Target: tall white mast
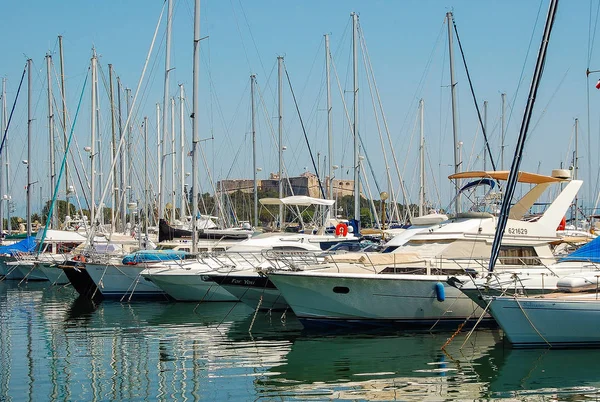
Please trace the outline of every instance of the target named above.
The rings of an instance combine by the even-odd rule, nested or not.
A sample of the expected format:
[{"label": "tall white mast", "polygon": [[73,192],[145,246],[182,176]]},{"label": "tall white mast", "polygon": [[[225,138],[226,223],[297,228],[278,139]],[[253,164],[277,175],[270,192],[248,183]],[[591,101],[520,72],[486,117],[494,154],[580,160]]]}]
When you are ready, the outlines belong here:
[{"label": "tall white mast", "polygon": [[[63,136],[64,143],[64,147],[65,153],[67,146],[67,141],[66,100],[66,94],[65,81],[64,68],[63,45],[62,41],[63,37],[58,35],[60,63],[61,83],[62,118]],[[65,198],[67,202],[67,208],[66,215],[69,215],[68,197],[69,191],[69,178],[68,159],[68,155],[66,161],[64,168],[65,178]]]},{"label": "tall white mast", "polygon": [[[127,218],[127,209],[125,177],[126,146],[119,154],[119,192],[118,205],[120,205],[120,214],[121,216],[118,229],[123,232],[125,231],[125,226]],[[127,134],[123,131],[122,110],[121,96],[122,88],[120,77],[117,76],[117,97],[118,119],[118,123],[119,141],[121,141],[123,136]]]},{"label": "tall white mast", "polygon": [[[573,175],[573,179],[576,180],[578,179],[578,122],[578,118],[575,118],[575,141],[574,158]],[[577,230],[578,208],[578,197],[576,194],[574,201],[574,211],[573,218],[575,227]]]},{"label": "tall white mast", "polygon": [[144,241],[145,247],[143,248],[148,249],[148,229],[150,217],[148,203],[148,190],[149,192],[148,174],[148,118],[146,115],[144,118],[144,223],[145,223],[144,227],[145,239]]},{"label": "tall white mast", "polygon": [[[124,173],[125,181],[124,191],[129,189],[128,195],[126,203],[132,202],[132,189],[131,191],[132,184],[130,175],[132,158],[132,134],[133,120],[131,116],[132,112],[131,105],[131,88],[125,88],[126,99],[127,117],[126,121],[130,122],[129,123],[127,129],[127,149],[125,162],[123,168]],[[133,227],[135,222],[135,218],[133,215],[129,217]]]},{"label": "tall white mast", "polygon": [[91,102],[92,106],[91,111],[91,135],[90,158],[90,191],[91,193],[89,207],[90,205],[90,215],[92,228],[96,223],[95,191],[96,176],[95,167],[95,157],[96,151],[95,151],[97,115],[96,116],[97,85],[97,59],[95,51],[91,60],[91,70],[92,79]]},{"label": "tall white mast", "polygon": [[[4,195],[6,196],[7,225],[8,233],[12,233],[11,214],[10,208],[11,210],[10,183],[9,179],[10,175],[10,167],[8,147],[8,137],[4,141],[4,148],[5,150],[3,154],[5,163],[5,173],[6,193],[1,195],[4,200]],[[7,126],[7,113],[6,90],[6,78],[3,78],[2,97],[2,111],[3,119],[2,136],[6,130]]]},{"label": "tall white mast", "polygon": [[27,176],[26,199],[26,208],[27,218],[26,222],[27,237],[31,236],[32,231],[31,224],[31,188],[32,184],[31,179],[31,158],[32,154],[31,151],[32,123],[33,119],[32,108],[32,59],[27,59],[28,79],[28,97],[27,114],[28,118],[27,123],[27,130],[28,134],[27,141]]},{"label": "tall white mast", "polygon": [[425,144],[424,135],[424,102],[422,98],[419,102],[420,106],[420,148],[419,146],[420,154],[420,180],[419,203],[419,216],[424,216],[425,191],[425,155],[424,148]]},{"label": "tall white mast", "polygon": [[185,132],[184,109],[184,100],[185,102],[184,93],[184,88],[183,84],[179,84],[180,92],[180,174],[181,182],[180,189],[181,195],[180,214],[180,218],[183,223],[185,221],[187,200],[186,201],[185,188]]},{"label": "tall white mast", "polygon": [[[158,219],[163,218],[160,214],[162,202],[161,193],[160,189],[162,188],[162,177],[163,171],[161,166],[163,157],[162,156],[162,142],[160,125],[161,123],[161,113],[160,104],[156,102],[156,118],[157,140],[157,168],[158,172],[157,181],[157,186],[158,196],[157,200],[158,204],[156,207],[159,212]],[[154,207],[153,209],[153,215],[154,213]]]},{"label": "tall white mast", "polygon": [[332,114],[331,93],[330,70],[330,52],[329,35],[325,33],[325,49],[326,57],[325,61],[326,71],[326,80],[327,102],[327,122],[328,144],[328,172],[329,182],[327,198],[333,199],[333,150],[332,127]]},{"label": "tall white mast", "polygon": [[[5,149],[0,155],[0,236],[4,231],[4,210],[3,206],[2,201],[4,201],[4,182],[2,173],[4,162],[4,156],[6,153]],[[6,123],[6,102],[5,98],[6,94],[5,86],[6,82],[6,78],[2,78],[2,92],[1,96],[2,102],[2,110],[0,115],[2,123],[0,126],[1,133],[0,136],[0,143],[3,136],[4,136]]]},{"label": "tall white mast", "polygon": [[359,151],[358,113],[358,41],[358,16],[355,12],[351,13],[353,24],[353,124],[354,146],[354,156],[353,160],[354,166],[354,217],[360,231],[360,174]]},{"label": "tall white mast", "polygon": [[[51,73],[52,55],[46,54],[47,80],[48,114],[49,145],[49,151],[50,193],[50,197],[52,198],[56,183],[54,143],[54,118],[53,103],[52,84]],[[53,208],[52,216],[48,217],[50,220],[50,227],[52,228],[56,227],[56,210]],[[0,218],[0,229],[2,224],[2,218]],[[0,193],[2,193],[1,189]]]},{"label": "tall white mast", "polygon": [[[283,60],[283,56],[278,56],[278,128],[278,137],[279,159],[279,198],[283,198]],[[283,204],[279,204],[279,229],[283,230],[285,221],[284,216],[284,208]]]},{"label": "tall white mast", "polygon": [[[453,129],[454,151],[454,161],[455,173],[459,173],[461,171],[461,167],[459,161],[458,128],[456,109],[456,84],[454,72],[454,61],[453,38],[453,33],[452,29],[453,23],[453,15],[451,11],[446,14],[447,20],[449,53],[449,55],[451,90],[452,119]],[[455,213],[460,212],[460,197],[456,197],[455,202]],[[460,180],[457,179],[457,187],[460,188]]]},{"label": "tall white mast", "polygon": [[256,228],[259,225],[258,208],[258,197],[257,174],[256,147],[255,115],[255,85],[256,77],[253,73],[250,77],[251,81],[251,124],[252,138],[253,160],[253,182],[254,204],[254,224]]},{"label": "tall white mast", "polygon": [[[109,90],[111,109],[111,125],[112,137],[111,160],[112,162],[116,157],[117,142],[116,135],[116,128],[114,95],[113,78],[113,69],[112,64],[109,64]],[[117,227],[117,223],[116,221],[117,217],[116,213],[118,196],[117,181],[117,166],[115,163],[112,176],[111,221],[111,233],[115,232]]]},{"label": "tall white mast", "polygon": [[[169,76],[171,69],[170,63],[171,61],[171,30],[173,6],[173,0],[168,0],[168,8],[166,32],[165,70],[163,106],[162,125],[162,153],[160,161],[162,173],[166,172],[166,158],[165,153],[168,135],[167,131],[168,125],[169,82]],[[165,181],[161,179],[159,189],[159,218],[164,218],[165,186]]]},{"label": "tall white mast", "polygon": [[173,224],[175,220],[175,213],[176,207],[175,198],[176,190],[175,192],[176,184],[175,174],[176,168],[176,144],[175,121],[175,99],[173,96],[171,99],[171,171],[172,175],[171,180],[171,202],[170,223]]},{"label": "tall white mast", "polygon": [[197,252],[197,246],[198,235],[196,227],[196,222],[198,210],[198,193],[199,189],[198,182],[198,155],[199,133],[199,98],[198,100],[199,84],[200,52],[200,0],[195,0],[194,14],[193,71],[193,114],[193,130],[192,153],[192,188],[193,192],[192,201],[192,252]]},{"label": "tall white mast", "polygon": [[[483,105],[484,115],[484,129],[485,133],[489,133],[488,130],[488,121],[487,117],[488,111],[488,102],[484,101]],[[486,171],[487,169],[487,158],[486,145],[488,144],[484,144],[483,161],[483,170]]]},{"label": "tall white mast", "polygon": [[506,94],[502,92],[501,96],[502,104],[502,110],[501,115],[502,113],[501,124],[501,170],[504,170],[504,160],[505,138],[506,131],[505,122],[505,102]]}]

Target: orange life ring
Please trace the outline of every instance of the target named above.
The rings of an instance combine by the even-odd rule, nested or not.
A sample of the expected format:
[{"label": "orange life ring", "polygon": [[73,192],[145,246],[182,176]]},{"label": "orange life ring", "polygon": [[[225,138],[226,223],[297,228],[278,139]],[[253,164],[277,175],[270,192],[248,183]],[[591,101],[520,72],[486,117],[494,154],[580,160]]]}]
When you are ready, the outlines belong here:
[{"label": "orange life ring", "polygon": [[563,217],[560,222],[557,228],[558,232],[559,231],[565,230],[566,226],[566,217],[563,216]]},{"label": "orange life ring", "polygon": [[343,237],[347,236],[348,232],[348,226],[344,223],[339,223],[336,227],[336,228],[335,232],[336,236],[343,236]]},{"label": "orange life ring", "polygon": [[73,257],[73,261],[84,262],[86,262],[86,260],[84,256],[82,255],[77,255]]}]

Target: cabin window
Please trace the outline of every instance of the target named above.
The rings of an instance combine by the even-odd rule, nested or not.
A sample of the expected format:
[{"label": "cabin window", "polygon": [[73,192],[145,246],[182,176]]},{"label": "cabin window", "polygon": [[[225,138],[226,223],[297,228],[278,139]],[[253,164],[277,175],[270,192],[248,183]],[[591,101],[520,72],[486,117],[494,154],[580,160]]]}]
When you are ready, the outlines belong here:
[{"label": "cabin window", "polygon": [[530,246],[501,246],[499,257],[499,262],[505,265],[541,265],[541,262],[534,248]]},{"label": "cabin window", "polygon": [[349,289],[348,287],[341,286],[337,286],[333,288],[333,292],[335,293],[342,294],[348,294],[350,290]]},{"label": "cabin window", "polygon": [[287,245],[285,246],[279,246],[273,247],[273,250],[280,251],[306,251],[306,249],[301,247],[287,246]]}]

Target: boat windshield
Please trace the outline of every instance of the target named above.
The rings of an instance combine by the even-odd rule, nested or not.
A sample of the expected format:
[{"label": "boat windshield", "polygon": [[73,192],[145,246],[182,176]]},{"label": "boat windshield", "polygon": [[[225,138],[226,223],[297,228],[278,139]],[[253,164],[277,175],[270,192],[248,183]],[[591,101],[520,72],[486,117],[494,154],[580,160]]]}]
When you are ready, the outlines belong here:
[{"label": "boat windshield", "polygon": [[445,210],[447,214],[455,215],[456,200],[459,199],[461,212],[467,212],[488,213],[494,215],[499,214],[502,198],[502,194],[499,182],[493,179],[487,178],[484,178],[472,181],[463,186]]}]

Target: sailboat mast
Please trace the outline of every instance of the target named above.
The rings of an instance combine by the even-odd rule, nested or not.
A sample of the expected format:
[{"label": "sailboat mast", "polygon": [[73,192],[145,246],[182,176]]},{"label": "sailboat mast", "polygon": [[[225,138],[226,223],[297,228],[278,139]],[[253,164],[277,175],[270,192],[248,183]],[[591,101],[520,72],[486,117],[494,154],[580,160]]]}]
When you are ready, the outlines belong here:
[{"label": "sailboat mast", "polygon": [[254,204],[254,225],[256,228],[259,224],[258,209],[258,197],[257,174],[256,147],[255,115],[255,83],[256,77],[253,73],[250,77],[251,81],[251,125],[252,137],[253,159],[253,182]]},{"label": "sailboat mast", "polygon": [[28,118],[27,123],[27,130],[28,134],[27,141],[27,176],[26,199],[26,208],[27,218],[26,222],[27,237],[31,236],[32,232],[31,223],[31,184],[32,186],[31,177],[31,155],[32,157],[31,148],[32,126],[33,117],[32,110],[32,59],[27,59],[28,79],[28,95],[27,114]]},{"label": "sailboat mast", "polygon": [[[279,159],[279,199],[283,198],[283,56],[278,56],[278,128],[278,137]],[[283,231],[284,225],[284,208],[283,204],[279,204],[279,229]]]},{"label": "sailboat mast", "polygon": [[[61,84],[62,115],[63,138],[64,142],[64,148],[66,153],[67,145],[67,132],[66,109],[66,92],[65,83],[64,68],[63,45],[63,38],[60,34],[58,37],[59,47],[60,64]],[[69,213],[68,199],[69,189],[69,179],[68,160],[68,156],[64,167],[65,181],[65,195],[67,202],[67,208],[66,215],[70,214]]]},{"label": "sailboat mast", "polygon": [[[484,101],[483,105],[484,117],[484,129],[485,133],[488,133],[488,118],[487,120],[488,112],[488,102]],[[487,154],[484,148],[483,157],[483,170],[486,171],[487,169]]]},{"label": "sailboat mast", "polygon": [[[125,184],[124,188],[129,190],[127,202],[132,202],[132,184],[131,180],[130,173],[132,166],[132,132],[133,122],[131,114],[132,114],[131,101],[131,88],[125,88],[126,103],[127,113],[127,120],[125,120],[129,122],[127,129],[127,150],[125,163],[123,168],[124,170]],[[130,220],[133,226],[135,222],[135,217],[131,215]]]},{"label": "sailboat mast", "polygon": [[180,94],[180,98],[179,96],[180,104],[180,173],[181,181],[180,190],[181,194],[180,215],[180,219],[185,222],[187,200],[185,194],[185,133],[184,110],[184,88],[183,84],[179,84]]},{"label": "sailboat mast", "polygon": [[548,13],[534,71],[529,93],[527,97],[527,102],[516,145],[513,159],[503,195],[500,213],[498,219],[491,252],[488,270],[492,273],[499,255],[501,244],[508,220],[511,203],[515,190],[524,148],[527,138],[527,134],[540,82],[543,74],[549,41],[552,30],[558,4],[558,0],[551,0],[549,6]]},{"label": "sailboat mast", "polygon": [[328,189],[328,198],[333,200],[333,150],[332,127],[332,114],[331,93],[330,70],[330,50],[329,35],[325,33],[325,49],[326,57],[325,61],[326,71],[326,80],[327,102],[327,122],[328,144],[328,156],[327,154],[329,184]]},{"label": "sailboat mast", "polygon": [[506,94],[502,92],[501,96],[502,108],[501,115],[502,113],[501,122],[501,170],[504,170],[504,160],[505,138],[505,128],[506,130],[505,123],[505,104]]},{"label": "sailboat mast", "polygon": [[198,211],[198,192],[199,188],[198,183],[198,159],[199,129],[199,98],[198,100],[199,84],[200,52],[200,0],[195,0],[194,13],[193,71],[193,114],[193,129],[192,152],[192,189],[193,193],[192,200],[192,252],[197,252],[197,247],[198,235],[196,227],[196,222]]},{"label": "sailboat mast", "polygon": [[176,182],[175,178],[176,164],[176,144],[175,121],[175,98],[171,96],[171,166],[172,173],[171,184],[171,204],[170,221],[172,225],[175,221],[175,211],[176,207],[175,200],[175,194]]},{"label": "sailboat mast", "polygon": [[[160,161],[162,173],[166,172],[166,158],[165,153],[167,141],[168,115],[169,93],[169,77],[171,69],[170,65],[171,59],[171,28],[173,8],[173,0],[168,0],[168,8],[166,32],[165,68],[164,90],[163,97],[162,133],[162,153]],[[161,180],[159,188],[159,218],[164,218],[165,186],[165,181]]]},{"label": "sailboat mast", "polygon": [[[575,118],[575,134],[574,132],[575,138],[574,160],[573,173],[573,179],[577,181],[578,175],[578,127],[579,125],[578,118]],[[578,197],[576,193],[574,201],[574,212],[573,217],[575,228],[577,228],[578,210]]]},{"label": "sailboat mast", "polygon": [[[116,134],[115,106],[114,99],[113,72],[113,65],[109,63],[109,92],[111,109],[111,125],[112,137],[111,160],[112,162],[116,156],[116,149],[117,145]],[[112,185],[111,218],[111,233],[114,233],[116,229],[116,213],[118,196],[117,181],[117,166],[115,163],[112,175]]]},{"label": "sailboat mast", "polygon": [[[158,218],[159,220],[162,216],[160,215],[161,211],[162,199],[160,190],[162,186],[162,174],[163,172],[161,164],[162,160],[162,142],[160,125],[161,123],[161,115],[160,104],[156,102],[156,119],[157,141],[157,168],[158,172],[157,181],[157,187],[158,195],[157,199],[158,205],[156,205],[156,209],[159,213]],[[153,209],[153,216],[154,214],[154,207]],[[158,220],[157,223],[158,226]]]},{"label": "sailboat mast", "polygon": [[425,157],[424,148],[425,144],[424,135],[424,102],[422,98],[419,102],[420,106],[420,148],[419,146],[420,154],[420,180],[419,203],[419,216],[424,216],[425,191]]},{"label": "sailboat mast", "polygon": [[[6,150],[3,155],[5,162],[5,174],[6,192],[6,196],[7,226],[8,231],[9,235],[12,231],[11,216],[11,210],[10,183],[9,179],[10,175],[10,167],[8,147],[8,137],[5,140],[5,148]],[[7,121],[7,113],[6,90],[6,78],[3,78],[2,95],[2,107],[3,125],[2,129],[3,133],[6,131]],[[1,194],[3,199],[5,194]]]},{"label": "sailboat mast", "polygon": [[144,118],[144,225],[145,240],[144,242],[145,246],[144,248],[148,249],[148,232],[149,220],[148,195],[149,186],[148,179],[148,118],[146,115]]},{"label": "sailboat mast", "polygon": [[97,125],[96,116],[97,118],[96,112],[97,104],[96,106],[97,96],[97,59],[95,49],[91,61],[91,73],[92,77],[91,100],[91,135],[90,158],[90,190],[91,194],[90,199],[90,219],[92,227],[95,227],[96,221],[95,192],[95,185],[96,181],[95,176],[95,161],[96,123]]},{"label": "sailboat mast", "polygon": [[353,22],[352,26],[353,28],[353,124],[354,146],[354,199],[354,218],[360,231],[360,174],[359,151],[358,115],[358,48],[358,16],[355,12],[351,14]]},{"label": "sailboat mast", "polygon": [[[0,154],[0,235],[2,235],[4,231],[4,211],[2,201],[4,201],[4,182],[2,172],[3,167],[4,163],[4,156],[7,152],[6,151]],[[6,105],[6,99],[5,101],[6,92],[5,88],[6,80],[4,77],[2,80],[2,91],[1,95],[2,103],[2,110],[0,115],[2,123],[0,127],[3,136],[5,131],[6,121],[6,111],[5,113]]]},{"label": "sailboat mast", "polygon": [[[119,154],[119,185],[120,195],[118,199],[118,205],[120,205],[120,212],[121,216],[118,230],[124,232],[127,218],[126,198],[125,197],[126,193],[125,178],[125,151],[121,151]],[[122,92],[122,87],[120,77],[117,77],[117,98],[118,120],[119,142],[121,142],[122,138],[125,134],[123,130],[121,94]]]},{"label": "sailboat mast", "polygon": [[[48,115],[49,145],[49,154],[50,190],[50,199],[52,199],[53,192],[56,184],[54,142],[54,121],[53,102],[52,85],[51,72],[52,56],[49,54],[46,55],[47,79]],[[56,223],[55,216],[56,212],[54,208],[51,216],[49,217],[50,221],[50,228],[55,227]],[[2,225],[1,221],[0,225]]]},{"label": "sailboat mast", "polygon": [[[452,30],[453,16],[452,12],[448,12],[446,15],[447,20],[448,36],[449,56],[451,91],[452,120],[454,148],[454,161],[455,173],[459,173],[461,169],[459,162],[458,128],[456,109],[456,84],[454,70],[453,34]],[[455,197],[455,213],[460,212],[460,196]],[[457,179],[457,187],[460,188],[460,180]]]}]

